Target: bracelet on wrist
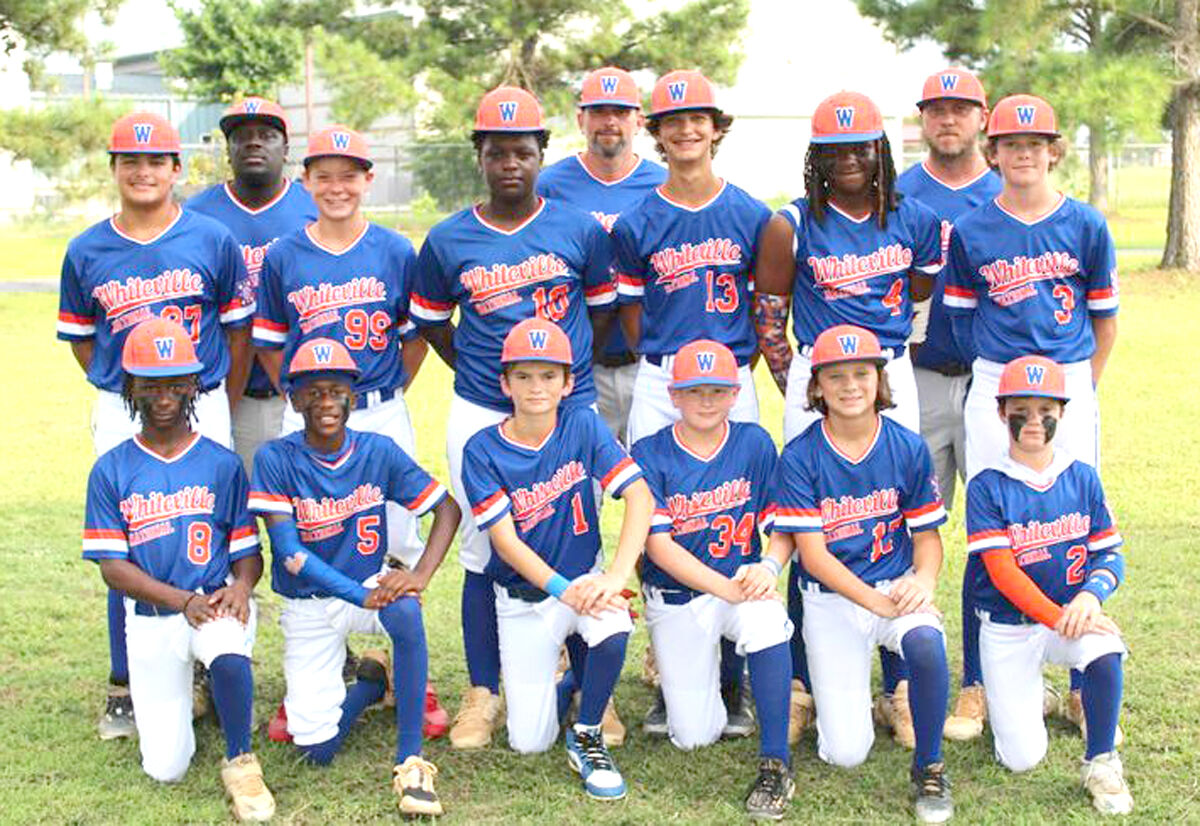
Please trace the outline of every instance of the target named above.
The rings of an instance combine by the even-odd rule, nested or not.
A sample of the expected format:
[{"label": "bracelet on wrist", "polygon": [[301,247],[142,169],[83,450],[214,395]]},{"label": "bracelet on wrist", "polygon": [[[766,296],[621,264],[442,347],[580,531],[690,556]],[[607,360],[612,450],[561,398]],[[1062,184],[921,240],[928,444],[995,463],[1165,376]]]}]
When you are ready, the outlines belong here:
[{"label": "bracelet on wrist", "polygon": [[183,604],[180,613],[186,614],[187,609],[192,599],[193,599],[198,595],[193,592],[187,598]]}]

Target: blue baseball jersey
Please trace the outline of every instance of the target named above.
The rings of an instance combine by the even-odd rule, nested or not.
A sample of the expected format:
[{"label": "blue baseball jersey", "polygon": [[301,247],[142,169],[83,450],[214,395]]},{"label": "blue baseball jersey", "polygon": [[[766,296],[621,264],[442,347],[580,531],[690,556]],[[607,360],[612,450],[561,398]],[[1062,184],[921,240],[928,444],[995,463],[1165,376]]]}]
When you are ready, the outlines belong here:
[{"label": "blue baseball jersey", "polygon": [[779,211],[794,228],[795,277],[792,291],[793,333],[800,346],[811,346],[822,331],[839,324],[853,324],[873,331],[884,348],[900,349],[911,333],[913,306],[909,292],[911,274],[937,275],[942,265],[940,222],[930,209],[911,199],[902,199],[896,209],[888,212],[886,228],[879,228],[874,212],[858,220],[829,203],[822,221],[815,220],[806,198],[799,198]]},{"label": "blue baseball jersey", "polygon": [[[316,242],[308,227],[283,237],[272,244],[262,269],[253,335],[256,346],[283,350],[285,367],[301,343],[316,337],[332,338],[345,344],[361,372],[354,389],[361,395],[376,390],[391,390],[403,385],[407,379],[400,353],[401,340],[416,335],[408,316],[415,254],[412,244],[399,233],[369,222],[360,237],[348,248],[337,253]],[[285,375],[280,378],[285,388],[291,387]]]},{"label": "blue baseball jersey", "polygon": [[642,305],[641,339],[636,348],[642,355],[660,357],[672,355],[696,338],[710,338],[728,346],[743,364],[756,352],[758,344],[752,320],[753,271],[760,233],[770,218],[769,207],[726,181],[717,195],[704,206],[694,208],[675,203],[659,188],[618,219],[612,230],[614,269],[620,303]]},{"label": "blue baseball jersey", "polygon": [[[1019,567],[1050,600],[1064,606],[1079,592],[1097,563],[1110,562],[1123,543],[1109,508],[1096,469],[1057,450],[1051,466],[1041,474],[1007,457],[973,477],[967,488],[966,523],[969,553],[978,554],[1001,548],[1013,554]],[[1030,622],[992,583],[983,565],[978,565],[972,588],[974,604],[989,612],[991,620],[1011,624]]]},{"label": "blue baseball jersey", "polygon": [[156,580],[184,590],[210,592],[225,584],[234,561],[260,553],[255,524],[247,508],[248,484],[240,459],[232,452],[196,432],[183,452],[167,460],[132,437],[98,458],[89,476],[83,535],[83,558],[96,561],[108,559],[129,561]]},{"label": "blue baseball jersey", "polygon": [[[215,219],[230,230],[241,251],[248,275],[242,295],[244,301],[255,301],[263,262],[268,248],[278,238],[296,231],[317,218],[317,209],[311,197],[302,185],[285,179],[282,191],[271,201],[257,208],[251,208],[241,203],[228,183],[215,185],[195,195],[184,203],[184,207]],[[271,389],[270,380],[256,358],[252,367],[246,389],[252,391],[267,391]]]},{"label": "blue baseball jersey", "polygon": [[1089,359],[1096,348],[1090,317],[1113,317],[1119,308],[1115,244],[1102,214],[1092,207],[1062,195],[1060,203],[1050,213],[1031,224],[1011,214],[994,199],[956,220],[951,238],[944,303],[950,314],[973,314],[972,329],[976,356],[1002,364],[1023,355],[1038,354],[1063,364]]},{"label": "blue baseball jersey", "polygon": [[225,227],[208,217],[182,209],[172,224],[152,240],[142,242],[122,233],[111,218],[95,224],[70,242],[62,265],[57,338],[70,342],[94,341],[93,357],[87,372],[88,381],[100,389],[120,393],[124,381],[120,354],[130,329],[151,316],[161,316],[179,322],[188,331],[204,368],[199,377],[203,389],[212,389],[224,379],[230,367],[230,355],[223,328],[249,325],[256,304],[245,292],[246,269],[235,239]]},{"label": "blue baseball jersey", "polygon": [[[469,439],[463,453],[463,483],[478,529],[483,532],[510,513],[519,537],[551,567],[569,580],[593,570],[601,551],[601,531],[593,481],[597,480],[608,494],[618,498],[628,485],[642,477],[642,472],[614,438],[597,413],[588,406],[560,410],[556,426],[541,445],[534,447],[516,443],[504,434],[502,424],[484,428]],[[485,572],[503,586],[519,585],[525,581],[493,551]]]},{"label": "blue baseball jersey", "polygon": [[[538,178],[537,191],[545,197],[564,201],[589,213],[600,222],[606,232],[610,232],[620,214],[636,205],[654,189],[666,180],[667,172],[662,166],[641,157],[629,173],[617,180],[605,181],[592,174],[585,165],[579,153],[563,159],[542,170]],[[627,354],[629,349],[619,324],[613,324],[603,349],[606,355],[617,357]]]},{"label": "blue baseball jersey", "polygon": [[[261,445],[254,458],[249,507],[252,512],[287,516],[293,518],[305,549],[358,583],[381,571],[388,544],[385,502],[393,500],[419,517],[433,508],[449,493],[387,436],[347,429],[345,442],[336,454],[322,454],[308,446],[303,430]],[[325,595],[317,586],[287,572],[280,554],[272,554],[272,589],[290,599]]]},{"label": "blue baseball jersey", "polygon": [[564,402],[568,407],[590,405],[596,398],[591,368],[593,335],[587,308],[609,308],[615,303],[615,290],[609,270],[610,253],[608,240],[602,228],[589,215],[565,203],[543,198],[536,212],[514,230],[504,230],[485,221],[477,206],[462,210],[433,227],[420,251],[411,312],[418,327],[448,324],[456,306],[460,314],[453,338],[456,355],[454,391],[462,398],[493,410],[512,411],[511,403],[500,390],[500,357],[504,336],[520,321],[537,316],[557,323],[571,339],[575,388]]},{"label": "blue baseball jersey", "polygon": [[[930,172],[923,162],[907,169],[896,179],[896,190],[907,197],[914,198],[930,208],[941,221],[941,245],[943,260],[947,259],[952,225],[960,216],[997,196],[1003,188],[1002,178],[994,171],[987,169],[971,181],[957,186],[952,186],[940,180]],[[931,369],[955,364],[969,365],[974,355],[962,351],[953,335],[944,305],[945,280],[947,269],[943,268],[937,276],[931,299],[925,340],[918,349],[912,363],[916,366]]]},{"label": "blue baseball jersey", "polygon": [[[775,489],[777,505],[773,530],[794,533],[822,533],[828,550],[853,573],[867,584],[903,576],[913,565],[912,532],[935,529],[947,519],[935,477],[931,455],[921,437],[887,417],[879,416],[875,439],[862,456],[850,457],[837,448],[827,434],[824,419],[815,422],[785,447],[781,455]],[[805,572],[805,582],[816,581]]]},{"label": "blue baseball jersey", "polygon": [[[683,443],[674,424],[636,442],[631,455],[643,472],[656,501],[650,533],[665,533],[707,566],[731,578],[741,565],[759,561],[761,554],[759,530],[769,533],[774,516],[774,501],[771,490],[776,475],[777,453],[771,437],[758,424],[729,422],[723,442],[710,456],[700,456]],[[643,562],[642,582],[657,587],[684,588],[647,556]]]}]

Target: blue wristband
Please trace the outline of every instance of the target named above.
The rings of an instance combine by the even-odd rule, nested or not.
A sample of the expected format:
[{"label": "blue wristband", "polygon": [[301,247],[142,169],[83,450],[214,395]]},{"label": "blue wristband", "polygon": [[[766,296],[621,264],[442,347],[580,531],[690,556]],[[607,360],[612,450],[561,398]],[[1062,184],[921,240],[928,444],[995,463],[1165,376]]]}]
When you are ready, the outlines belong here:
[{"label": "blue wristband", "polygon": [[1116,585],[1110,572],[1105,571],[1093,573],[1086,582],[1081,590],[1091,593],[1103,604],[1115,590]]},{"label": "blue wristband", "polygon": [[565,592],[570,585],[570,581],[556,571],[547,582],[544,588],[545,591],[557,599]]},{"label": "blue wristband", "polygon": [[777,579],[782,573],[782,567],[778,561],[771,557],[767,556],[763,556],[760,561],[760,562],[771,570]]}]

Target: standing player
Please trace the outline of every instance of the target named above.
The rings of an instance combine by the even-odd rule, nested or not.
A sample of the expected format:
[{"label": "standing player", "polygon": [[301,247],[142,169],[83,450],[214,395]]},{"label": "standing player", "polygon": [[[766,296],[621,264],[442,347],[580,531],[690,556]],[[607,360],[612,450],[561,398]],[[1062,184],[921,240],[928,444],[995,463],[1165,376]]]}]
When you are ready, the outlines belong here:
[{"label": "standing player", "polygon": [[1081,780],[1096,809],[1105,814],[1127,814],[1134,806],[1114,744],[1123,690],[1122,660],[1126,651],[1116,624],[1102,611],[1102,604],[1123,581],[1125,562],[1119,550],[1122,543],[1095,469],[1052,446],[1052,439],[1071,425],[1063,414],[1069,396],[1064,368],[1045,357],[1024,356],[1009,362],[1002,370],[997,388],[998,416],[1008,433],[1008,453],[970,479],[967,492],[968,551],[981,557],[987,573],[974,579],[973,599],[982,617],[980,646],[985,688],[997,759],[1013,771],[1031,770],[1046,755],[1047,735],[1042,716],[1042,665],[1051,662],[1082,670],[1082,702],[1087,725]]},{"label": "standing player", "polygon": [[[109,142],[110,163],[120,200],[120,211],[71,240],[62,265],[57,337],[69,342],[76,360],[98,392],[91,423],[97,456],[130,438],[138,429],[122,398],[121,350],[130,328],[157,315],[184,324],[205,368],[199,374],[200,391],[194,407],[197,430],[222,446],[230,446],[230,411],[241,397],[250,363],[249,322],[254,310],[253,298],[244,294],[245,269],[235,241],[224,227],[207,217],[184,211],[172,200],[172,189],[181,171],[179,134],[169,122],[154,114],[136,111],[115,122]],[[112,590],[107,598],[111,672],[107,708],[98,725],[102,740],[134,734],[124,639],[124,602],[120,593]]]},{"label": "standing player", "polygon": [[[265,518],[272,543],[272,588],[285,599],[282,616],[288,730],[303,754],[315,764],[331,763],[360,713],[394,687],[397,733],[393,784],[402,814],[439,816],[443,810],[432,784],[437,768],[421,757],[422,719],[428,660],[420,597],[452,542],[460,511],[443,486],[417,465],[388,435],[353,430],[346,426],[356,408],[355,380],[361,380],[359,368],[340,341],[315,337],[297,346],[288,369],[291,405],[304,419],[304,429],[263,445],[255,457],[250,507]],[[383,572],[392,522],[384,517],[386,502],[400,503],[415,515],[434,513],[428,543],[414,568]],[[348,633],[384,633],[392,642],[394,667],[385,651],[366,651],[361,655],[356,683],[347,690],[342,675]]]},{"label": "standing player", "polygon": [[[312,135],[304,161],[304,185],[313,195],[319,214],[315,222],[276,241],[265,259],[259,290],[259,310],[254,323],[254,339],[270,379],[290,393],[290,383],[280,372],[302,343],[317,336],[335,338],[353,353],[361,372],[355,387],[356,401],[348,425],[354,429],[388,436],[410,456],[415,454],[415,439],[403,392],[419,369],[427,348],[409,321],[409,299],[416,255],[410,242],[398,233],[368,221],[360,205],[373,179],[367,141],[358,133],[336,124]],[[387,554],[412,569],[423,549],[415,516],[393,501],[385,506],[389,524]],[[430,736],[440,736],[448,726],[448,718],[430,687],[428,723]],[[284,412],[283,433],[303,430],[303,418],[294,407]]]},{"label": "standing player", "polygon": [[768,553],[777,560],[795,544],[802,564],[804,612],[803,629],[816,706],[819,756],[827,762],[852,768],[865,760],[874,739],[870,706],[870,653],[880,644],[904,658],[909,672],[909,702],[915,730],[915,748],[911,769],[919,821],[936,824],[950,819],[954,808],[940,748],[948,691],[948,674],[943,633],[933,598],[943,551],[937,528],[946,519],[928,449],[917,434],[880,413],[891,405],[886,356],[873,333],[851,325],[838,325],[817,335],[811,355],[812,375],[807,384],[808,404],[823,417],[786,445],[780,458],[774,531]]},{"label": "standing player", "polygon": [[685,344],[702,336],[730,347],[738,360],[742,388],[730,419],[757,423],[759,409],[749,362],[757,348],[751,316],[752,274],[760,231],[771,215],[767,206],[715,174],[712,161],[734,118],[717,107],[713,85],[697,71],[674,71],[660,78],[653,89],[648,129],[668,167],[667,180],[636,207],[623,213],[613,226],[613,268],[617,278],[621,323],[626,336],[641,356],[629,419],[628,438],[630,445],[680,418],[669,396],[672,357]]},{"label": "standing player", "polygon": [[97,562],[108,587],[126,595],[128,619],[121,633],[126,637],[142,769],[155,780],[175,783],[183,778],[195,751],[191,693],[192,659],[198,659],[209,669],[216,708],[227,745],[221,775],[238,820],[268,821],[276,806],[251,748],[253,683],[250,659],[256,618],[251,592],[263,572],[256,531],[246,506],[248,487],[244,470],[234,453],[192,430],[191,422],[204,368],[184,327],[170,320],[151,317],[125,335],[121,363],[122,399],[141,422],[141,432],[100,456],[89,477],[82,556]]},{"label": "standing player", "polygon": [[[608,232],[621,213],[633,207],[667,178],[664,168],[634,153],[633,138],[644,124],[640,93],[633,77],[621,68],[605,67],[589,73],[583,81],[576,120],[588,143],[585,151],[566,158],[543,170],[538,179],[538,192],[545,197],[560,199],[592,214]],[[618,324],[612,324],[606,340],[594,341],[593,375],[596,388],[598,410],[617,440],[625,441],[638,360],[631,351]],[[605,711],[604,728],[606,742],[611,746],[623,743],[625,729],[613,707]],[[648,653],[646,673],[654,673]]]},{"label": "standing player", "polygon": [[[584,78],[578,107],[577,122],[587,141],[587,148],[548,167],[539,175],[537,189],[545,197],[563,200],[591,214],[609,232],[621,214],[634,206],[666,179],[666,171],[661,166],[634,153],[633,138],[644,124],[638,87],[630,73],[615,67],[605,67],[592,72]],[[613,324],[606,341],[596,341],[593,370],[598,410],[617,439],[624,442],[638,363],[618,325]]]},{"label": "standing player", "polygon": [[[820,415],[805,404],[812,349],[818,333],[834,325],[849,323],[869,329],[884,344],[889,382],[896,406],[884,413],[917,432],[920,418],[915,381],[905,343],[912,330],[913,302],[927,298],[942,261],[938,218],[926,207],[896,194],[894,165],[879,108],[865,95],[844,91],[822,100],[814,114],[805,170],[806,196],[795,200],[773,216],[763,235],[755,277],[759,343],[777,384],[785,396],[784,441],[789,443]],[[907,713],[908,686],[902,660],[881,648],[884,694],[877,713],[900,744],[914,746],[912,722]],[[809,721],[804,641],[798,634],[792,639],[795,695],[793,733],[796,737]],[[800,625],[803,607],[799,591],[799,569],[792,565],[787,593],[793,620]],[[794,355],[785,336],[790,294],[797,351]]]},{"label": "standing player", "polygon": [[[559,323],[568,335],[575,355],[573,391],[565,401],[566,407],[589,406],[595,402],[591,363],[593,334],[588,311],[610,308],[616,300],[609,270],[609,246],[603,229],[588,215],[564,203],[539,196],[535,188],[548,135],[537,99],[522,89],[501,86],[484,95],[478,108],[472,138],[489,194],[488,200],[450,216],[432,229],[420,252],[412,309],[413,319],[441,357],[456,373],[447,429],[447,454],[453,490],[463,502],[462,453],[467,440],[480,429],[502,422],[513,406],[500,387],[501,342],[516,323],[535,316]],[[488,744],[500,710],[500,667],[494,591],[483,571],[491,554],[486,536],[476,529],[471,513],[463,516],[459,560],[466,569],[462,597],[462,627],[470,686],[449,737],[456,748],[481,748]],[[457,328],[451,321],[456,305],[460,314]]]},{"label": "standing player", "polygon": [[[288,124],[282,107],[271,101],[251,96],[228,108],[218,124],[226,139],[233,180],[213,186],[189,199],[184,208],[213,217],[231,231],[241,250],[247,271],[246,299],[254,299],[266,251],[273,241],[298,230],[317,218],[317,209],[305,188],[293,184],[284,174],[288,150]],[[243,396],[232,414],[233,443],[249,474],[255,450],[265,441],[279,436],[286,402],[255,358]]]},{"label": "standing player", "polygon": [[[985,91],[976,77],[965,69],[949,68],[927,77],[918,103],[923,137],[929,150],[925,160],[902,173],[896,181],[897,192],[921,201],[941,219],[942,256],[947,256],[952,223],[960,216],[998,195],[1002,187],[1001,179],[989,167],[980,149],[980,132],[986,127],[988,111]],[[957,475],[965,476],[965,431],[963,411],[970,378],[972,355],[961,350],[952,334],[944,304],[945,270],[937,276],[928,307],[924,340],[909,342],[919,400],[921,433],[931,451],[941,491],[948,510],[953,504]],[[977,572],[977,559],[969,555],[962,588],[962,626],[963,670],[961,689],[953,715],[946,720],[945,736],[955,740],[970,739],[980,734],[986,713],[978,655],[978,620],[968,600],[970,585]]]},{"label": "standing player", "polygon": [[671,738],[679,748],[690,749],[717,741],[725,725],[727,713],[718,691],[719,638],[731,640],[748,660],[751,684],[761,723],[759,774],[744,803],[751,817],[781,818],[794,791],[787,743],[791,668],[788,640],[794,630],[774,589],[785,560],[762,557],[758,529],[769,532],[774,510],[770,490],[776,471],[777,451],[768,433],[756,424],[727,421],[740,387],[736,360],[731,350],[714,341],[700,340],[684,346],[675,356],[670,394],[682,420],[636,443],[632,456],[644,472],[656,502],[643,573],[648,627],[659,664]]},{"label": "standing player", "polygon": [[[599,724],[621,670],[632,622],[622,592],[645,543],[653,509],[653,499],[640,471],[590,407],[559,408],[574,385],[572,343],[560,326],[533,317],[515,325],[503,341],[501,387],[514,404],[514,415],[473,435],[463,450],[463,478],[479,530],[486,533],[493,552],[486,568],[495,594],[510,747],[521,753],[543,752],[553,744],[559,729],[554,669],[568,635],[578,633],[587,645],[578,722],[565,733],[569,765],[580,774],[588,796],[611,801],[625,796],[626,786],[605,745]],[[626,503],[618,544],[610,568],[604,572],[595,484]]]}]

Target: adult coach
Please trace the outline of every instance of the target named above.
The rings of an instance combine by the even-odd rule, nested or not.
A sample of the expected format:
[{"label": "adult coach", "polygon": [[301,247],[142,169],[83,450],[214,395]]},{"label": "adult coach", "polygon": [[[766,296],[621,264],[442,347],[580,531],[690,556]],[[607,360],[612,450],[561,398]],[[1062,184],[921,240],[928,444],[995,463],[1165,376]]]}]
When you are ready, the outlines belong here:
[{"label": "adult coach", "polygon": [[[941,243],[944,257],[948,250],[952,224],[960,216],[997,196],[1002,188],[1001,178],[989,167],[980,147],[981,132],[986,128],[988,114],[986,92],[977,78],[965,69],[947,68],[926,78],[917,106],[928,153],[923,162],[903,172],[896,181],[897,192],[923,202],[941,219]],[[933,294],[928,303],[924,341],[909,343],[919,401],[921,434],[931,452],[938,481],[947,509],[952,506],[958,476],[966,477],[964,405],[970,381],[972,353],[962,351],[953,336],[943,302],[945,287],[945,271],[936,276]],[[953,714],[946,721],[944,736],[955,740],[970,739],[981,734],[986,709],[979,658],[979,621],[969,597],[974,580],[982,573],[976,555],[969,555],[962,588],[962,627],[963,669],[961,689]]]},{"label": "adult coach", "polygon": [[[447,455],[454,496],[466,503],[462,479],[462,454],[467,440],[479,430],[504,420],[513,409],[500,384],[500,355],[505,335],[519,322],[535,316],[557,323],[572,341],[574,386],[564,406],[591,405],[595,400],[591,361],[593,334],[588,311],[607,309],[616,301],[609,269],[609,245],[602,228],[588,215],[564,203],[537,195],[536,184],[548,136],[538,99],[523,89],[501,86],[484,95],[478,107],[472,139],[489,193],[488,200],[456,213],[432,228],[420,252],[411,312],[422,334],[456,375],[447,428]],[[491,554],[487,534],[480,531],[470,513],[463,513],[459,559],[466,570],[462,598],[462,628],[471,685],[449,737],[456,748],[480,748],[488,744],[499,714],[500,661],[494,590],[483,570]],[[460,314],[457,327],[450,321],[456,306]]]},{"label": "adult coach", "polygon": [[[311,195],[301,186],[294,185],[284,174],[288,151],[288,123],[283,109],[277,103],[257,97],[249,97],[229,107],[218,122],[226,139],[228,156],[233,175],[231,180],[211,187],[187,200],[184,208],[213,217],[228,228],[238,243],[248,273],[246,297],[254,297],[266,252],[272,242],[299,229],[318,217]],[[248,472],[258,445],[280,435],[286,402],[269,378],[258,360],[254,360],[244,393],[232,415],[233,444]]]},{"label": "adult coach", "polygon": [[[604,67],[590,73],[583,79],[576,120],[587,141],[587,148],[548,167],[539,175],[537,189],[541,195],[562,200],[590,213],[609,232],[622,212],[631,208],[666,180],[666,171],[659,165],[634,153],[633,138],[644,125],[640,92],[632,75],[620,68]],[[624,442],[637,370],[637,360],[618,325],[612,325],[606,341],[596,341],[593,371],[599,412],[617,439]]]},{"label": "adult coach", "polygon": [[[90,227],[70,242],[62,266],[57,338],[69,342],[75,359],[98,392],[92,418],[93,443],[98,457],[135,434],[138,427],[122,399],[121,349],[131,328],[156,315],[184,325],[204,367],[198,375],[200,391],[195,403],[196,430],[226,448],[231,442],[230,410],[241,397],[250,363],[249,323],[255,307],[253,298],[245,295],[246,270],[234,239],[224,227],[207,217],[180,209],[171,196],[181,170],[179,134],[169,122],[153,113],[135,112],[115,121],[107,150],[120,201],[119,213]],[[110,657],[110,687],[106,710],[98,726],[102,740],[130,736],[135,732],[124,639],[125,615],[122,594],[110,590],[108,602]]]}]

